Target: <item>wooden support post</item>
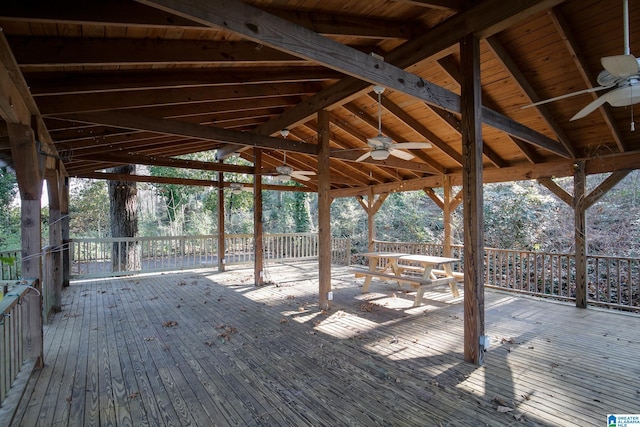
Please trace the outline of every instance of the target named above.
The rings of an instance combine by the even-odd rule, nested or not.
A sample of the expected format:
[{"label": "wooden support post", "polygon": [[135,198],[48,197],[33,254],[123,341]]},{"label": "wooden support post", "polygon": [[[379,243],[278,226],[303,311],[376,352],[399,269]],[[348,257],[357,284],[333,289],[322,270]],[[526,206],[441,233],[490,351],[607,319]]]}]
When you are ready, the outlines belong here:
[{"label": "wooden support post", "polygon": [[451,178],[448,174],[444,176],[443,213],[444,234],[443,241],[443,255],[446,257],[452,257],[452,214],[455,207],[453,202]]},{"label": "wooden support post", "polygon": [[576,297],[576,306],[580,308],[586,308],[588,299],[587,288],[588,279],[587,266],[588,246],[587,242],[586,211],[612,188],[629,174],[630,170],[618,171],[613,173],[588,194],[586,194],[586,161],[578,161],[574,166],[574,192],[573,196],[557,184],[550,178],[541,178],[537,181],[547,188],[561,200],[571,206],[574,212],[575,271]]},{"label": "wooden support post", "polygon": [[69,180],[68,176],[62,176],[60,185],[61,191],[61,195],[60,199],[61,203],[60,209],[61,217],[62,259],[62,286],[67,288],[70,284],[70,228],[69,205]]},{"label": "wooden support post", "polygon": [[362,196],[357,196],[356,199],[367,214],[368,232],[368,251],[371,252],[375,250],[374,245],[374,241],[376,236],[375,219],[375,215],[382,205],[388,196],[388,193],[379,195],[377,199],[375,197],[372,186],[369,190],[366,204]]},{"label": "wooden support post", "polygon": [[21,197],[22,272],[22,278],[37,279],[41,282],[42,275],[41,266],[41,224],[40,211],[41,207],[42,177],[41,157],[37,150],[34,133],[30,127],[26,125],[8,123],[7,128],[10,140],[13,159]]},{"label": "wooden support post", "polygon": [[51,251],[50,259],[51,263],[48,267],[47,277],[50,278],[50,283],[44,282],[42,287],[46,286],[48,292],[52,294],[51,307],[46,307],[56,314],[62,310],[62,258],[61,254],[62,242],[62,234],[60,201],[61,197],[59,171],[56,169],[46,171],[46,179],[48,192],[49,206],[49,247]]},{"label": "wooden support post", "polygon": [[254,168],[255,172],[254,187],[254,266],[255,286],[260,286],[264,284],[264,275],[263,266],[264,262],[263,257],[263,217],[262,180],[260,179],[260,175],[262,159],[262,150],[258,149],[254,149]]},{"label": "wooden support post", "polygon": [[484,263],[483,244],[483,194],[482,135],[481,131],[482,117],[479,40],[472,34],[461,39],[461,69],[464,70],[462,78],[463,82],[461,89],[463,179],[464,202],[464,350],[464,359],[479,366],[483,363],[484,349],[480,344],[480,339],[484,334],[484,281],[483,267]]},{"label": "wooden support post", "polygon": [[[217,187],[218,191],[218,244],[217,242],[218,252],[217,256],[218,270],[221,272],[225,270],[225,250],[226,252],[225,243],[225,210],[224,203],[225,205],[224,188],[224,173],[219,171],[217,175],[218,179]],[[260,179],[259,178],[256,174],[256,179]],[[219,163],[223,163],[222,159]]]},{"label": "wooden support post", "polygon": [[587,264],[586,209],[587,205],[585,196],[586,186],[586,174],[584,161],[579,161],[575,163],[574,184],[574,195],[573,199],[574,219],[575,260],[576,278],[576,308],[587,308]]},{"label": "wooden support post", "polygon": [[[43,175],[43,165],[42,158],[37,149],[34,133],[30,126],[17,123],[6,123],[10,141],[12,156],[21,197],[21,240],[22,278],[35,280],[35,285],[42,295],[42,256],[41,233],[41,198]],[[35,368],[40,368],[44,366],[43,342],[42,297],[35,294],[28,296],[32,300],[29,304],[30,309],[28,313],[30,327],[25,329],[25,339],[28,344],[26,350],[30,357],[36,358]]]},{"label": "wooden support post", "polygon": [[321,310],[328,310],[330,306],[329,292],[331,292],[331,243],[330,210],[331,201],[330,194],[330,152],[329,139],[330,135],[329,126],[329,113],[322,109],[318,114],[318,213],[319,235],[319,305]]}]

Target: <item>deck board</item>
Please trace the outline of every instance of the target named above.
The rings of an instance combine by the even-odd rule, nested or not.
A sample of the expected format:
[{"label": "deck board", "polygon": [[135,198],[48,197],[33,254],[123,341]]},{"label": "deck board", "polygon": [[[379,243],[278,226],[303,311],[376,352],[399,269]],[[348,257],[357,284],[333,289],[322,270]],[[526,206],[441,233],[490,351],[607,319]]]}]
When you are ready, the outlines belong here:
[{"label": "deck board", "polygon": [[[12,426],[142,425],[217,425],[221,426],[304,425],[562,425],[604,425],[606,413],[638,413],[640,396],[640,316],[595,309],[580,310],[566,303],[551,302],[494,291],[485,292],[486,330],[492,341],[482,368],[463,362],[463,298],[453,298],[447,285],[427,291],[421,307],[412,307],[414,294],[387,282],[373,281],[370,294],[361,294],[361,282],[344,268],[333,267],[333,310],[324,314],[317,309],[317,267],[312,263],[268,266],[266,287],[253,287],[251,270],[238,267],[224,273],[204,271],[73,282],[63,293],[63,312],[55,315],[45,327],[45,367],[33,374]],[[514,410],[504,413],[496,410],[501,404]]]}]

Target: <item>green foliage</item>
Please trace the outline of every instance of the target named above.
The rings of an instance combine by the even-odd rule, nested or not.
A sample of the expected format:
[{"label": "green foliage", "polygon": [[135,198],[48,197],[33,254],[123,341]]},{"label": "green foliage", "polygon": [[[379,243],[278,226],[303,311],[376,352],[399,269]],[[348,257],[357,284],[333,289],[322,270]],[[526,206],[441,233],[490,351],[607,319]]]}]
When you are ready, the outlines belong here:
[{"label": "green foliage", "polygon": [[[570,253],[574,251],[574,225],[573,210],[547,189],[532,181],[511,183],[489,184],[484,187],[484,227],[485,246],[501,248]],[[140,235],[147,236],[191,234],[212,234],[217,232],[218,206],[218,187],[140,184],[139,192]],[[587,214],[589,254],[640,257],[640,171],[634,171],[590,208]],[[423,191],[390,194],[376,215],[376,238],[380,240],[442,243],[444,230],[442,211]],[[285,233],[317,231],[317,197],[316,193],[265,191],[263,195],[263,229],[265,233]],[[105,181],[73,180],[70,197],[71,237],[105,237],[109,235],[109,203]],[[333,236],[350,238],[355,251],[366,251],[368,231],[367,214],[354,197],[335,199],[331,206],[331,227]],[[0,249],[17,249],[20,245],[20,210],[16,198],[15,176],[0,169]],[[225,208],[225,231],[229,234],[247,234],[253,232],[253,213],[254,195],[250,192],[233,193],[226,188],[224,192]],[[213,179],[213,174],[206,171],[176,171],[155,169],[155,173],[170,174],[186,178]],[[461,244],[463,240],[462,206],[453,213],[453,244]],[[573,178],[562,178],[554,181],[569,194],[573,193]],[[225,182],[250,182],[251,176],[225,173]],[[594,190],[608,175],[587,177],[588,192]],[[43,212],[43,236],[45,240],[48,214],[45,208]],[[442,196],[442,190],[436,189],[436,193]]]},{"label": "green foliage", "polygon": [[434,242],[439,241],[441,232],[444,228],[442,214],[439,208],[421,191],[404,192],[390,194],[376,215],[376,239],[381,240],[392,240],[420,242]]},{"label": "green foliage", "polygon": [[311,220],[307,193],[303,192],[297,192],[293,194],[294,199],[293,212],[293,217],[295,228],[295,233],[306,233],[310,231],[311,227]]},{"label": "green foliage", "polygon": [[0,168],[0,250],[12,250],[20,247],[20,217],[19,208],[12,203],[18,191],[16,178],[14,173],[9,171],[6,167]]},{"label": "green foliage", "polygon": [[491,247],[530,250],[540,246],[540,241],[545,231],[539,227],[545,223],[544,213],[549,211],[553,205],[553,199],[540,193],[540,187],[530,180],[526,182],[491,184],[485,186],[484,209],[485,235],[485,245]]},{"label": "green foliage", "polygon": [[107,182],[100,180],[76,180],[70,191],[69,211],[70,215],[70,236],[78,238],[102,238],[110,236],[109,203],[107,188]]}]

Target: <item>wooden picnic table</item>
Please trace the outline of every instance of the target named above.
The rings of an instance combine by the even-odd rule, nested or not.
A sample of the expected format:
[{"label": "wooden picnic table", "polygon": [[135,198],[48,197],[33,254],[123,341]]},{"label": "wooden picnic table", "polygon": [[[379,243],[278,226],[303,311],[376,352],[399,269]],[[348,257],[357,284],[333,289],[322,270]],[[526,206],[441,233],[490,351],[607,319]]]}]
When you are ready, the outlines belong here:
[{"label": "wooden picnic table", "polygon": [[[395,280],[399,283],[408,283],[417,290],[413,307],[421,305],[425,288],[447,283],[450,287],[453,295],[458,298],[457,279],[460,275],[453,272],[452,264],[460,261],[459,259],[424,255],[415,255],[397,252],[367,252],[359,255],[369,257],[369,270],[355,270],[356,277],[365,277],[362,293],[368,292],[371,280],[375,277],[385,280]],[[404,274],[408,271],[418,273],[418,277]],[[442,270],[435,270],[436,266],[442,266]]]}]

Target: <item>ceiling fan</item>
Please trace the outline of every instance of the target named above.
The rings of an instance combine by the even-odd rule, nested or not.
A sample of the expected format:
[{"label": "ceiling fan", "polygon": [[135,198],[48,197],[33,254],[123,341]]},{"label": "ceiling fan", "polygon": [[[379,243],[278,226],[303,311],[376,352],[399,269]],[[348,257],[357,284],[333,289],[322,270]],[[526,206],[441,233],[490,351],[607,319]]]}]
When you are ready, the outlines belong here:
[{"label": "ceiling fan", "polygon": [[[605,57],[601,58],[601,63],[604,68],[597,77],[597,82],[599,86],[559,96],[528,105],[522,108],[527,108],[578,95],[614,88],[614,89],[602,95],[584,107],[570,119],[571,121],[583,118],[607,102],[613,107],[628,106],[640,102],[640,60],[630,54],[629,39],[629,19],[628,0],[623,0],[624,37],[624,54]],[[632,121],[632,131],[634,126]]]},{"label": "ceiling fan", "polygon": [[247,186],[246,187],[243,183],[237,182],[230,182],[228,187],[234,195],[235,194],[239,194],[243,192],[243,191],[248,192],[253,192],[253,187]]},{"label": "ceiling fan", "polygon": [[391,155],[406,160],[410,160],[414,157],[411,153],[401,150],[406,149],[420,149],[431,148],[431,144],[427,142],[412,142],[394,143],[390,137],[382,135],[381,124],[381,95],[386,88],[377,85],[372,88],[378,96],[378,135],[371,138],[367,138],[368,151],[356,160],[358,162],[362,161],[370,157],[374,160],[385,160]]},{"label": "ceiling fan", "polygon": [[[283,155],[283,163],[281,166],[277,166],[276,169],[277,175],[275,175],[275,180],[282,182],[286,182],[292,179],[295,179],[304,181],[308,181],[310,180],[309,176],[315,175],[316,173],[312,171],[297,171],[292,168],[286,164],[286,150]],[[290,132],[288,129],[282,129],[280,133],[286,139]]]}]

